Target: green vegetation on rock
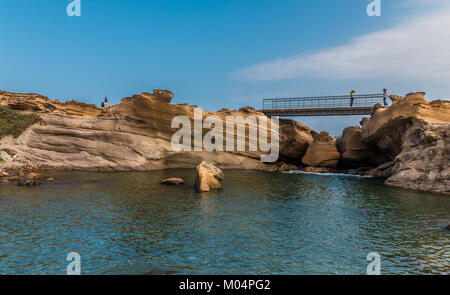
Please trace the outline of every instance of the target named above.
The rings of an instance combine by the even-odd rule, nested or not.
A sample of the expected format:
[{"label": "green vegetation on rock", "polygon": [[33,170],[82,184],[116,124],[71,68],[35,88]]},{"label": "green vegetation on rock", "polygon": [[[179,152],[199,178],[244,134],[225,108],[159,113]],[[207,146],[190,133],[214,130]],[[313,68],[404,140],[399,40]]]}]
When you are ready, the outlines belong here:
[{"label": "green vegetation on rock", "polygon": [[40,116],[36,114],[23,114],[0,105],[0,137],[11,134],[15,137],[17,137],[27,128],[31,125],[39,121],[40,120]]}]

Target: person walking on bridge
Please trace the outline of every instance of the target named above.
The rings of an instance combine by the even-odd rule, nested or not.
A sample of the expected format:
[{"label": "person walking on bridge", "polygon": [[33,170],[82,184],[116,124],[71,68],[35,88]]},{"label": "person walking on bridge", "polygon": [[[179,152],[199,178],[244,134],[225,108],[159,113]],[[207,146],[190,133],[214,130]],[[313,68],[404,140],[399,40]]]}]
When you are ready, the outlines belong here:
[{"label": "person walking on bridge", "polygon": [[383,89],[383,98],[384,106],[387,106],[388,105],[387,100],[387,89]]},{"label": "person walking on bridge", "polygon": [[351,90],[350,95],[350,107],[354,106],[353,105],[354,99],[355,90]]}]

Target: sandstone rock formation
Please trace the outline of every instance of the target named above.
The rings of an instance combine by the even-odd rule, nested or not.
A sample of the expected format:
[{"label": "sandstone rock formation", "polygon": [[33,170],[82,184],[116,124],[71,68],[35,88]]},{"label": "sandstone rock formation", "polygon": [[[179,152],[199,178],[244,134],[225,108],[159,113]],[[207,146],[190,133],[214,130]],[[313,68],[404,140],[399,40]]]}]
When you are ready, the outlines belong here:
[{"label": "sandstone rock formation", "polygon": [[393,161],[393,167],[389,170],[383,172],[383,176],[387,177],[386,184],[407,188],[442,193],[450,194],[450,172],[448,167],[450,152],[449,132],[450,128],[450,101],[440,100],[430,102],[425,100],[423,91],[406,95],[406,97],[393,96],[394,103],[391,107],[375,109],[370,117],[362,120],[362,143],[375,147],[387,156],[387,161]]},{"label": "sandstone rock formation", "polygon": [[340,154],[336,147],[336,143],[334,139],[330,136],[328,132],[324,131],[319,134],[315,135],[313,142],[309,146],[306,153],[302,159],[302,163],[307,166],[316,167],[332,167],[337,165],[340,158]]},{"label": "sandstone rock formation", "polygon": [[90,104],[87,104],[74,100],[63,103],[58,100],[50,100],[48,97],[32,93],[12,93],[4,91],[0,91],[0,105],[8,106],[12,109],[23,110],[47,113],[60,114],[71,116],[94,117],[100,114],[101,110],[94,105]]},{"label": "sandstone rock formation", "polygon": [[361,127],[348,127],[343,130],[343,134],[336,140],[336,146],[341,154],[340,165],[344,167],[350,167],[373,166],[379,165],[387,160],[383,153],[378,152],[377,150],[369,145],[364,143],[361,139],[362,135],[362,131]]},{"label": "sandstone rock formation", "polygon": [[223,171],[216,167],[212,164],[206,161],[202,161],[198,166],[197,164],[196,172],[195,189],[201,192],[207,192],[212,189],[216,189],[221,187],[220,181],[224,179]]},{"label": "sandstone rock formation", "polygon": [[160,184],[169,185],[179,185],[184,184],[184,180],[181,178],[166,178],[168,179],[161,180]]},{"label": "sandstone rock formation", "polygon": [[39,185],[39,177],[37,173],[33,172],[29,172],[29,173],[25,175],[21,175],[19,182],[18,180],[18,185],[21,186],[25,185],[28,186],[32,186]]},{"label": "sandstone rock formation", "polygon": [[[41,167],[105,171],[152,170],[171,168],[195,168],[200,161],[206,160],[221,168],[253,169],[268,170],[272,169],[278,165],[260,162],[261,152],[249,151],[247,146],[246,151],[227,152],[223,151],[205,152],[192,151],[176,152],[171,145],[172,135],[178,130],[171,127],[171,120],[177,116],[186,116],[190,121],[193,129],[194,106],[171,103],[173,93],[165,90],[154,90],[152,94],[144,93],[125,98],[118,105],[102,109],[92,105],[71,101],[64,103],[36,94],[19,94],[0,91],[0,104],[26,112],[38,112],[42,121],[31,126],[17,138],[7,136],[0,139],[0,147],[10,149],[22,157],[37,164]],[[280,155],[288,159],[296,159],[304,153],[315,131],[300,123],[283,119],[280,124]],[[257,118],[266,117],[249,106],[238,111],[223,109],[217,112],[203,111],[203,118],[212,115],[226,121],[226,116],[241,116],[245,118],[251,115]],[[257,140],[247,129],[245,140],[247,144],[250,138]],[[203,136],[211,129],[203,127]],[[267,130],[270,139],[270,124],[268,124]],[[224,125],[224,138],[228,132]],[[236,134],[232,133],[236,140]]]},{"label": "sandstone rock formation", "polygon": [[275,170],[275,171],[280,172],[295,170],[299,169],[298,168],[297,166],[292,164],[288,164],[284,162],[282,162]]},{"label": "sandstone rock formation", "polygon": [[440,100],[429,102],[425,100],[423,91],[406,95],[406,97],[398,100],[398,102],[387,108],[379,108],[375,110],[370,118],[362,121],[362,140],[364,143],[375,147],[389,158],[388,160],[392,160],[400,153],[404,137],[407,131],[414,123],[425,124],[448,124],[450,121],[450,101],[440,101]]},{"label": "sandstone rock formation", "polygon": [[425,191],[430,191],[440,193],[450,194],[450,124],[417,124],[408,129],[405,135],[401,153],[395,158],[390,177],[386,180],[386,184],[411,189]]},{"label": "sandstone rock formation", "polygon": [[313,141],[313,137],[318,134],[318,133],[309,127],[299,122],[294,120],[280,119],[280,154],[282,158],[287,159],[287,161],[297,161],[302,158],[305,154],[308,147]]}]

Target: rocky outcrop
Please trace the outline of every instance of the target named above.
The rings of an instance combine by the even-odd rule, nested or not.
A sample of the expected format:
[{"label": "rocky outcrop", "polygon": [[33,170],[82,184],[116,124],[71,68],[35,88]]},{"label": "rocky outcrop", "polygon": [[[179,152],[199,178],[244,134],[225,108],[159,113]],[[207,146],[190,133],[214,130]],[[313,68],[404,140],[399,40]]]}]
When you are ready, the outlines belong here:
[{"label": "rocky outcrop", "polygon": [[48,97],[32,93],[12,93],[4,91],[0,91],[0,105],[7,106],[12,109],[38,112],[43,113],[61,114],[71,116],[94,117],[100,114],[102,110],[91,104],[87,104],[74,100],[63,103],[58,100],[50,100]]},{"label": "rocky outcrop", "polygon": [[414,125],[408,129],[404,137],[401,153],[395,158],[390,177],[386,180],[386,184],[415,190],[428,191],[439,193],[450,194],[450,124],[426,124],[424,125],[419,123]]},{"label": "rocky outcrop", "polygon": [[313,141],[309,146],[306,153],[302,159],[302,163],[307,166],[316,167],[332,167],[337,165],[340,158],[340,154],[336,147],[335,139],[330,136],[328,132],[324,131],[319,134],[315,135]]},{"label": "rocky outcrop", "polygon": [[378,165],[387,161],[387,160],[383,153],[378,152],[376,149],[365,143],[361,141],[362,135],[362,127],[348,127],[343,130],[343,134],[336,140],[336,146],[341,154],[340,165],[344,167],[349,167],[374,166]]},{"label": "rocky outcrop", "polygon": [[[189,151],[175,152],[171,144],[172,135],[178,130],[171,127],[172,119],[177,116],[186,116],[194,127],[194,107],[187,104],[171,104],[173,93],[165,90],[154,90],[153,93],[144,93],[125,98],[118,105],[102,109],[92,105],[71,101],[64,103],[36,94],[19,94],[0,91],[0,104],[25,112],[38,112],[42,120],[27,129],[17,138],[7,136],[0,138],[0,147],[10,149],[22,157],[35,163],[42,167],[69,169],[107,171],[152,170],[171,168],[195,168],[200,161],[206,160],[223,169],[250,169],[269,170],[275,168],[278,164],[264,163],[260,162],[261,152],[248,150],[248,141],[258,138],[247,130],[245,137],[246,150],[233,152],[219,151],[208,152],[202,151]],[[288,120],[280,120],[280,155],[287,159],[295,159],[304,153],[315,131],[300,123]],[[235,111],[224,109],[217,112],[203,111],[203,117],[215,116],[226,122],[226,116],[266,118],[264,114],[256,111],[251,106]],[[202,131],[203,136],[212,129],[204,127]],[[265,131],[267,131],[270,139],[270,123]],[[228,133],[224,125],[224,139]],[[235,130],[232,136],[236,138]]]},{"label": "rocky outcrop", "polygon": [[309,146],[313,141],[313,139],[318,133],[309,127],[299,122],[294,120],[280,119],[280,156],[285,159],[289,161],[297,161],[305,155],[306,151]]},{"label": "rocky outcrop", "polygon": [[395,103],[389,107],[375,108],[370,118],[365,118],[362,122],[362,142],[376,148],[387,156],[389,161],[394,159],[401,151],[404,136],[409,128],[415,123],[420,124],[448,124],[450,121],[450,102],[440,100],[429,102],[425,100],[423,92],[409,94],[402,98],[397,98]]},{"label": "rocky outcrop", "polygon": [[179,185],[184,184],[184,180],[181,178],[166,178],[168,179],[161,180],[160,184],[169,185]]},{"label": "rocky outcrop", "polygon": [[389,107],[374,108],[370,118],[365,118],[362,122],[362,134],[361,139],[362,143],[376,148],[387,156],[387,161],[392,161],[393,166],[382,171],[381,175],[387,178],[386,184],[417,190],[428,191],[448,194],[450,190],[450,172],[448,167],[450,151],[449,133],[450,127],[450,101],[439,100],[435,101],[426,101],[423,92],[409,94],[404,97],[392,96],[393,105]]},{"label": "rocky outcrop", "polygon": [[196,168],[196,172],[195,189],[201,192],[207,192],[212,189],[216,189],[221,187],[220,181],[224,179],[223,171],[216,167],[212,164],[206,161],[202,161]]}]

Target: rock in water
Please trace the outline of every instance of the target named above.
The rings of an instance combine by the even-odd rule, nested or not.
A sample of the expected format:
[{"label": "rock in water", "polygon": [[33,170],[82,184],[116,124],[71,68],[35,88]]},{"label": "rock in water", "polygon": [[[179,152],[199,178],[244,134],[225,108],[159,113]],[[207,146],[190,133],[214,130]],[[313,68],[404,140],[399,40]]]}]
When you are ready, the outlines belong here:
[{"label": "rock in water", "polygon": [[297,161],[302,158],[305,154],[308,147],[313,141],[313,136],[317,135],[318,133],[307,126],[301,123],[294,120],[281,119],[279,120],[280,134],[280,155],[286,159]]},{"label": "rock in water", "polygon": [[366,144],[376,148],[387,156],[389,161],[393,161],[393,167],[383,176],[387,176],[386,184],[410,189],[440,193],[450,194],[450,169],[448,164],[450,157],[450,100],[426,101],[422,92],[408,94],[402,99],[396,97],[396,102],[391,107],[374,110],[370,118],[362,120],[362,133],[361,140]]},{"label": "rock in water", "polygon": [[195,186],[196,190],[203,192],[207,192],[213,189],[220,188],[221,186],[220,182],[224,179],[223,171],[218,168],[212,164],[206,161],[202,161],[196,168],[196,175]]},{"label": "rock in water", "polygon": [[161,184],[168,185],[179,185],[184,184],[184,180],[181,178],[168,178],[163,180],[159,183]]},{"label": "rock in water", "polygon": [[294,165],[285,163],[286,162],[282,162],[275,170],[276,172],[280,172],[296,170],[298,169],[298,167]]},{"label": "rock in water", "polygon": [[377,166],[388,161],[384,154],[377,151],[375,147],[366,144],[361,141],[362,133],[362,127],[351,126],[344,129],[342,134],[336,141],[336,146],[341,154],[340,165],[346,167],[358,167],[366,165]]},{"label": "rock in water", "polygon": [[18,183],[19,186],[25,185],[28,186],[34,186],[39,184],[38,178],[38,174],[33,172],[29,172],[26,176],[21,178]]},{"label": "rock in water", "polygon": [[450,230],[450,224],[445,228],[448,230]]},{"label": "rock in water", "polygon": [[340,154],[336,147],[335,140],[330,136],[328,132],[324,131],[319,134],[315,136],[312,144],[308,148],[305,155],[302,159],[302,163],[307,166],[316,167],[332,167],[337,165],[340,158]]}]

